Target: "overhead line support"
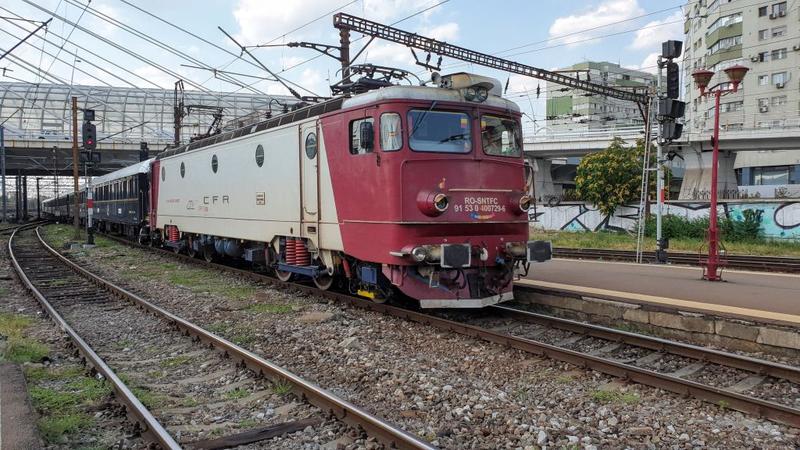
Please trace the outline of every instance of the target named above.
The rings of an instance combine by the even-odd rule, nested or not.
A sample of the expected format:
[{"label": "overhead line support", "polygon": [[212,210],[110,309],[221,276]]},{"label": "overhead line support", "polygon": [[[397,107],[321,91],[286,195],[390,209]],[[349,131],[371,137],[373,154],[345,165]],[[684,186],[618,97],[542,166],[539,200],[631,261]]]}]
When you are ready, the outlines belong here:
[{"label": "overhead line support", "polygon": [[340,30],[347,30],[375,37],[442,56],[499,70],[531,77],[604,96],[646,104],[648,100],[648,95],[608,87],[561,74],[457,46],[365,19],[344,13],[338,13],[333,16],[333,26]]}]

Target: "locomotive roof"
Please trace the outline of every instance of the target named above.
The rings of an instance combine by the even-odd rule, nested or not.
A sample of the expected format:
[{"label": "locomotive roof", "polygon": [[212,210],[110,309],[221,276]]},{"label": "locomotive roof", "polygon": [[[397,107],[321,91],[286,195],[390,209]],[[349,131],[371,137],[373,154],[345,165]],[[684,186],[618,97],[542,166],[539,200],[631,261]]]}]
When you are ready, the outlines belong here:
[{"label": "locomotive roof", "polygon": [[[293,111],[273,117],[258,123],[241,127],[237,129],[212,136],[162,152],[155,159],[161,159],[237,138],[268,129],[284,125],[345,108],[360,106],[378,101],[394,99],[458,102],[464,102],[462,95],[458,90],[420,86],[390,86],[349,97],[338,97],[322,102],[303,107]],[[490,95],[485,102],[479,104],[512,111],[518,113],[520,108],[513,102],[498,96]]]},{"label": "locomotive roof", "polygon": [[92,183],[93,185],[97,185],[133,175],[141,173],[150,173],[150,167],[155,158],[150,158],[148,160],[134,164],[99,177],[93,178]]}]

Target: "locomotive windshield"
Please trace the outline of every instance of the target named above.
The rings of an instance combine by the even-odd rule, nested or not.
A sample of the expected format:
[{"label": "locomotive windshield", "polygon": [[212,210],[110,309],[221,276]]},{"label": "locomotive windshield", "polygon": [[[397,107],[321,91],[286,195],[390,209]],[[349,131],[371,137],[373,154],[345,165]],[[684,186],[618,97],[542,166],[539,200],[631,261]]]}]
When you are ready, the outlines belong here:
[{"label": "locomotive windshield", "polygon": [[481,116],[481,138],[484,151],[487,155],[517,157],[521,156],[521,137],[519,127],[516,120],[488,115]]},{"label": "locomotive windshield", "polygon": [[470,118],[464,113],[424,110],[411,110],[408,114],[409,142],[412,150],[423,152],[468,153],[472,150]]}]

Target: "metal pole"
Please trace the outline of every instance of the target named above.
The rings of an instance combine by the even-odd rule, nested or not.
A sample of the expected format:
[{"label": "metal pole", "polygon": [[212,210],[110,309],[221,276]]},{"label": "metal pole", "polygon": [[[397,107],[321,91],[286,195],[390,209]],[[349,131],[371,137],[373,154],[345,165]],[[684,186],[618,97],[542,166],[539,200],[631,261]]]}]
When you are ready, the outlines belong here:
[{"label": "metal pole", "polygon": [[36,184],[37,206],[37,220],[41,220],[41,208],[40,187],[40,177],[36,177]]},{"label": "metal pole", "polygon": [[[73,96],[72,99],[72,141],[73,189],[75,193],[73,205],[75,211],[79,211],[80,206],[78,193],[79,191],[79,157],[78,140],[77,127],[78,121],[77,117],[78,113],[77,101],[77,97]],[[79,214],[75,214],[73,224],[75,229],[74,236],[75,239],[80,239],[80,221]]]},{"label": "metal pole", "polygon": [[57,169],[57,147],[53,146],[52,150],[53,154],[53,172],[55,191],[56,198],[59,194],[58,178]]},{"label": "metal pole", "polygon": [[344,28],[340,30],[340,60],[342,68],[342,80],[345,82],[349,82],[350,80],[350,31]]},{"label": "metal pole", "polygon": [[[663,203],[664,175],[662,164],[662,126],[658,127],[656,142],[656,170],[657,181],[656,192],[657,196],[656,201],[656,231],[657,247],[660,253],[662,250],[662,225]],[[662,84],[662,72],[663,62],[660,56],[658,62],[656,98],[661,100]],[[656,258],[657,262],[663,262],[660,258]]]},{"label": "metal pole", "polygon": [[27,177],[28,176],[24,175],[21,177],[22,181],[22,218],[25,222],[28,218],[28,206],[27,183]]},{"label": "metal pole", "polygon": [[705,278],[709,281],[721,281],[721,276],[717,274],[719,263],[718,244],[719,240],[718,235],[717,206],[717,195],[719,139],[719,125],[720,101],[722,93],[722,89],[717,89],[715,93],[715,112],[713,138],[714,143],[712,154],[711,179],[711,188],[708,237],[709,235],[709,252]]},{"label": "metal pole", "polygon": [[0,170],[2,178],[2,222],[7,222],[7,213],[6,178],[6,156],[4,140],[4,127],[0,124]]}]

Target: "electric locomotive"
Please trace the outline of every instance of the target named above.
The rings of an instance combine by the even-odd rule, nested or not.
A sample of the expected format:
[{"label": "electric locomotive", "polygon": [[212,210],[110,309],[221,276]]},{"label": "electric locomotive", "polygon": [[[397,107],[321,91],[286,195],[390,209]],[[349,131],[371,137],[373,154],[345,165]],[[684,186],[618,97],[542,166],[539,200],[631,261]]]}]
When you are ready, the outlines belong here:
[{"label": "electric locomotive", "polygon": [[352,96],[339,97],[163,152],[152,162],[149,226],[142,229],[143,239],[207,258],[242,258],[274,269],[280,279],[311,278],[322,290],[339,283],[360,295],[381,302],[400,292],[418,301],[422,308],[480,307],[512,299],[512,279],[530,263],[550,259],[550,243],[528,240],[528,215],[533,173],[524,165],[519,108],[502,97],[499,80],[465,73],[433,78],[433,86],[384,85]]}]

